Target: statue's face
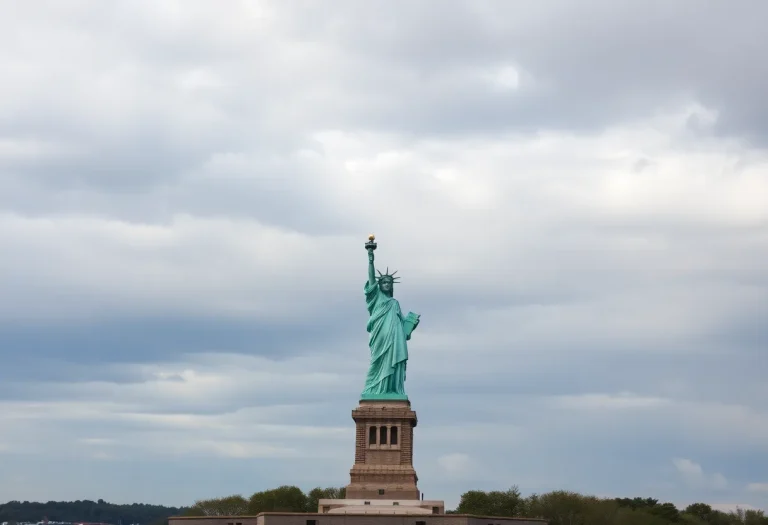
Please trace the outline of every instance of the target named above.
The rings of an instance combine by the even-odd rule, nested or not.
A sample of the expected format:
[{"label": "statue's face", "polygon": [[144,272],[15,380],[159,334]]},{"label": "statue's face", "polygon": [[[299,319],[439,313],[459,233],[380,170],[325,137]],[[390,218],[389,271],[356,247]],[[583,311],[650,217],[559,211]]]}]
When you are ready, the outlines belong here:
[{"label": "statue's face", "polygon": [[379,286],[381,290],[385,293],[389,293],[392,292],[393,288],[393,283],[391,280],[387,279],[381,279],[379,282]]}]

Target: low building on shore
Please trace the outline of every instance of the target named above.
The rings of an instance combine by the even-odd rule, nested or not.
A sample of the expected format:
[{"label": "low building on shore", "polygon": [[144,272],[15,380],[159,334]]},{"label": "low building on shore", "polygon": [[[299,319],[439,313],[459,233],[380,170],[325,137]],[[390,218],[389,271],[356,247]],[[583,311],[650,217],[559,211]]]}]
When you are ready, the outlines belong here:
[{"label": "low building on shore", "polygon": [[396,506],[391,513],[374,512],[366,513],[354,513],[350,512],[334,514],[330,513],[293,513],[267,512],[252,516],[239,516],[173,517],[169,518],[168,525],[546,525],[546,520],[526,518],[480,516],[461,514],[415,514],[409,509]]}]

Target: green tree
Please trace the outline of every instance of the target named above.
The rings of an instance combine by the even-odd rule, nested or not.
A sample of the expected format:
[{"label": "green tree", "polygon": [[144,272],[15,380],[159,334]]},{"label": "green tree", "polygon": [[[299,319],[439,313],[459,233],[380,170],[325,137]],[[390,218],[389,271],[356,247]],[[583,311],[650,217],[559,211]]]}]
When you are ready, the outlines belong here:
[{"label": "green tree", "polygon": [[682,514],[682,521],[687,525],[731,525],[739,521],[733,522],[736,517],[714,509],[710,505],[703,503],[695,503],[688,506]]},{"label": "green tree", "polygon": [[308,498],[297,486],[281,486],[275,489],[254,493],[249,500],[248,513],[254,515],[264,512],[305,512],[308,505]]},{"label": "green tree", "polygon": [[617,503],[622,507],[627,507],[633,510],[648,508],[653,508],[658,504],[658,500],[653,498],[644,498],[636,497],[634,498],[615,498],[616,503]]},{"label": "green tree", "polygon": [[595,498],[568,491],[554,491],[529,498],[529,504],[526,506],[530,517],[537,517],[547,519],[550,525],[580,525],[585,523],[585,516],[589,507],[595,505],[599,500]]},{"label": "green tree", "polygon": [[648,509],[651,514],[658,516],[671,523],[676,523],[680,521],[681,517],[681,513],[674,504],[666,502],[661,504],[656,505]]},{"label": "green tree", "polygon": [[710,505],[703,503],[693,503],[695,504],[688,505],[684,511],[684,513],[696,518],[701,521],[705,523],[709,523],[713,515],[714,511]]},{"label": "green tree", "polygon": [[612,525],[668,525],[671,523],[662,517],[653,514],[653,512],[648,508],[639,508],[635,510],[628,508],[620,508]]},{"label": "green tree", "polygon": [[623,512],[627,515],[632,512],[621,508],[615,501],[609,500],[598,500],[586,505],[585,505],[581,511],[577,511],[574,515],[574,521],[586,523],[590,525],[613,525],[617,523],[621,523],[620,518]]},{"label": "green tree", "polygon": [[521,516],[524,508],[524,502],[517,487],[514,486],[505,491],[495,491],[485,492],[476,490],[468,491],[461,496],[460,502],[456,510],[460,514],[472,514],[490,516]]},{"label": "green tree", "polygon": [[734,525],[768,525],[768,517],[765,516],[763,510],[745,510],[737,507],[736,511],[729,513],[729,517]]},{"label": "green tree", "polygon": [[85,521],[99,521],[115,524],[121,522],[125,524],[137,523],[143,525],[150,525],[160,522],[165,522],[169,516],[182,514],[187,509],[181,508],[142,504],[117,505],[98,499],[97,501],[85,500],[79,500],[70,502],[56,501],[41,502],[13,501],[0,505],[0,522],[16,523],[21,522],[37,522],[46,517],[51,521],[66,521],[70,522]]},{"label": "green tree", "polygon": [[249,503],[242,495],[233,495],[230,496],[205,500],[199,500],[185,512],[185,515],[192,516],[233,516],[247,514]]},{"label": "green tree", "polygon": [[316,487],[309,492],[307,496],[307,501],[306,512],[317,512],[318,510],[320,499],[344,499],[346,495],[346,487],[328,487],[326,488]]}]

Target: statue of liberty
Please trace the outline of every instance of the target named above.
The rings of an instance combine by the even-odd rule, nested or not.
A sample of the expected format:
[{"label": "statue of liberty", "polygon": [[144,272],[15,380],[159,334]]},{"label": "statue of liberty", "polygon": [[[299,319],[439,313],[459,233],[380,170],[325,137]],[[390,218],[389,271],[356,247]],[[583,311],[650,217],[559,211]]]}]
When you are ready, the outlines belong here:
[{"label": "statue of liberty", "polygon": [[388,270],[383,274],[379,271],[379,276],[375,276],[374,262],[375,238],[372,234],[365,246],[368,253],[368,280],[365,284],[364,289],[369,317],[367,328],[369,334],[370,364],[364,389],[361,396],[362,400],[408,400],[404,387],[408,356],[407,343],[419,322],[419,315],[411,312],[403,318],[399,303],[393,296],[393,286],[396,281],[395,272],[389,274]]}]

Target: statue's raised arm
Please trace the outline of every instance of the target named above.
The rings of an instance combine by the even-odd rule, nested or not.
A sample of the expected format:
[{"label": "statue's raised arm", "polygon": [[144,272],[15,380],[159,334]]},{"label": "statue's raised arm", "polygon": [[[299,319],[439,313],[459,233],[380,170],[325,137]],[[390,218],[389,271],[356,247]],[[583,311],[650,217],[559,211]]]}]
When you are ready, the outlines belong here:
[{"label": "statue's raised arm", "polygon": [[369,241],[365,245],[368,255],[369,264],[368,265],[368,282],[370,286],[374,286],[376,283],[374,261],[374,251],[378,245],[375,242],[375,237],[372,233],[369,237]]}]

